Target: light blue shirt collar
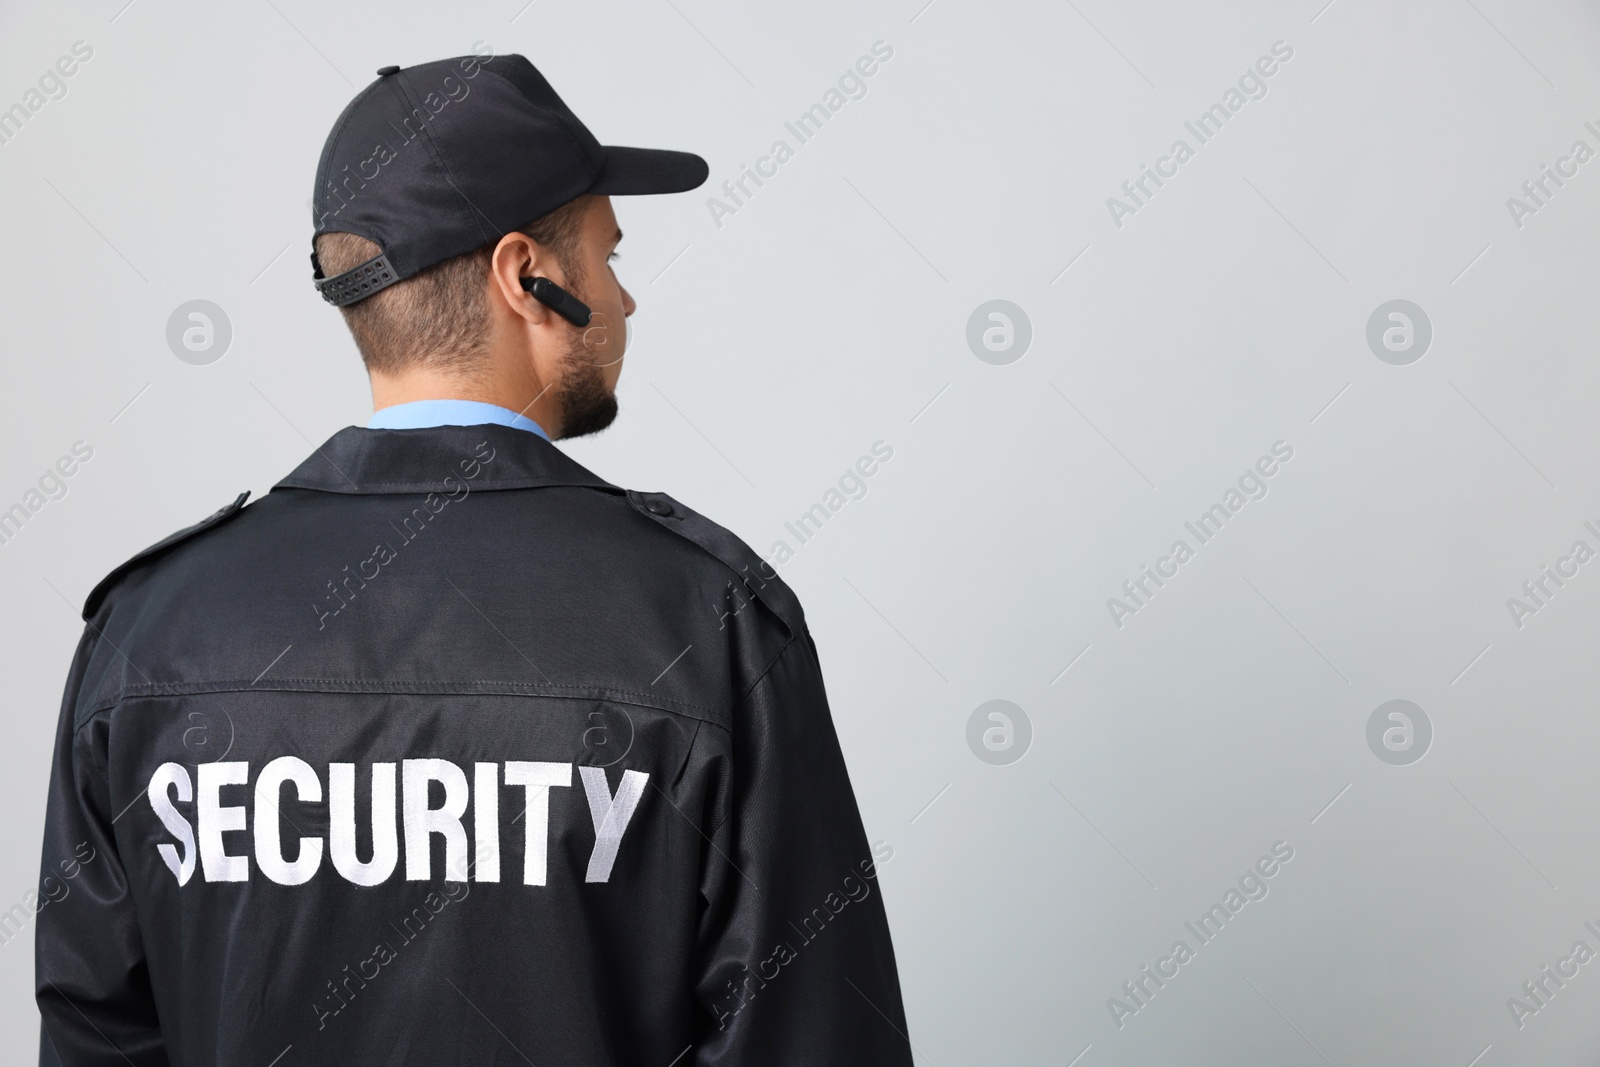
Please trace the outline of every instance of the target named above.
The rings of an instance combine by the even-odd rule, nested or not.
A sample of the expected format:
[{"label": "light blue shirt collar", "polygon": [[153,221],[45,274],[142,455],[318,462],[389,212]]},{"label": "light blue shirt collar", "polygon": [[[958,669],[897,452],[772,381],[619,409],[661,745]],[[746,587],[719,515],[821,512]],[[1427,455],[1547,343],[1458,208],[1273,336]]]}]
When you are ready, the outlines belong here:
[{"label": "light blue shirt collar", "polygon": [[458,399],[429,399],[389,406],[374,413],[366,426],[375,429],[410,429],[449,425],[477,425],[492,424],[508,426],[532,432],[548,441],[548,434],[534,421],[512,410],[490,403]]}]

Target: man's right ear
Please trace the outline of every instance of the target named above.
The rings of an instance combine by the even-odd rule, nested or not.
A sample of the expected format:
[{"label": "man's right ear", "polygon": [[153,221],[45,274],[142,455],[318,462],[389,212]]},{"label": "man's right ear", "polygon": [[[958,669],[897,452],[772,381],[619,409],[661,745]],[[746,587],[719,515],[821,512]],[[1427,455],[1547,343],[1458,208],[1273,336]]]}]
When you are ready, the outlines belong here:
[{"label": "man's right ear", "polygon": [[491,280],[501,299],[516,314],[535,323],[547,321],[545,317],[546,306],[536,300],[531,300],[525,284],[528,277],[544,273],[541,252],[531,239],[517,231],[510,231],[492,248],[489,265]]}]

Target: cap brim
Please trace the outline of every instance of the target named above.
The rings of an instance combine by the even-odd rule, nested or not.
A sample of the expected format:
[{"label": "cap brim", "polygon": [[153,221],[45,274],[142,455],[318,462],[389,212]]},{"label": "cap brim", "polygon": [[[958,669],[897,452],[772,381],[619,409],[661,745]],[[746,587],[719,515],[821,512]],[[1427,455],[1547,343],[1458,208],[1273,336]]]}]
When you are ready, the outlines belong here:
[{"label": "cap brim", "polygon": [[594,195],[641,195],[683,192],[699,187],[708,178],[709,168],[704,159],[692,153],[668,150],[607,146],[603,148],[605,159],[600,174],[588,192]]}]

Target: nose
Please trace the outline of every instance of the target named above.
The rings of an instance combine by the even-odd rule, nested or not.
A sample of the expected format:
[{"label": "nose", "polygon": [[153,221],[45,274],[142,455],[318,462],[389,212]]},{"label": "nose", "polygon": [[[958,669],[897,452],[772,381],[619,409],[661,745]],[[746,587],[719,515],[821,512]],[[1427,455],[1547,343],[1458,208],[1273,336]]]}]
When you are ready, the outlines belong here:
[{"label": "nose", "polygon": [[624,315],[631,316],[635,311],[637,306],[635,301],[631,295],[625,287],[620,287],[621,291]]}]

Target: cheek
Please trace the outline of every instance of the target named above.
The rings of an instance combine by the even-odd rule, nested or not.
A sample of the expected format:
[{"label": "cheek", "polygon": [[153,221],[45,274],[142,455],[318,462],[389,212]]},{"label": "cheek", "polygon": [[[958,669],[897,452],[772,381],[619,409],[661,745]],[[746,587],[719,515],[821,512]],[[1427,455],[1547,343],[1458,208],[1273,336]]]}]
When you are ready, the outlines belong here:
[{"label": "cheek", "polygon": [[604,313],[604,320],[608,325],[608,347],[612,351],[608,358],[617,359],[631,341],[630,324],[622,288],[614,276],[608,274],[609,284],[604,291],[592,294],[596,299],[592,307],[594,311]]},{"label": "cheek", "polygon": [[608,353],[605,357],[601,369],[609,386],[615,387],[621,373],[621,369],[628,350],[627,345],[630,339],[627,334],[626,327],[615,331],[615,337]]}]

